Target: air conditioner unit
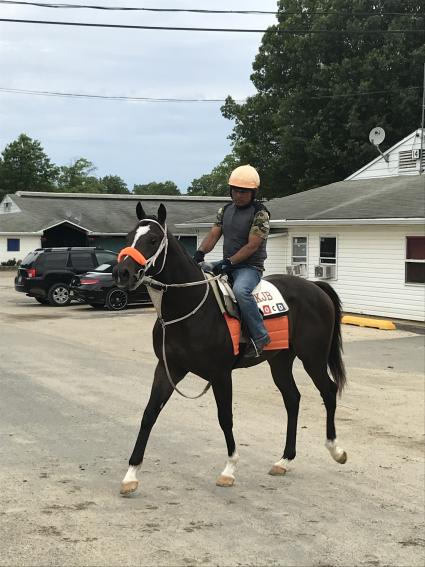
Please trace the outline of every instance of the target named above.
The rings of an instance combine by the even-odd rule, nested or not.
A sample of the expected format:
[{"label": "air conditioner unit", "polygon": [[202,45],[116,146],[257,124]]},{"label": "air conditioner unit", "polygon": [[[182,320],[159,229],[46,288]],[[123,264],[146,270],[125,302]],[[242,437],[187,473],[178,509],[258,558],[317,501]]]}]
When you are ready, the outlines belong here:
[{"label": "air conditioner unit", "polygon": [[307,268],[306,264],[302,264],[297,264],[293,266],[293,273],[298,276],[305,276],[307,273]]},{"label": "air conditioner unit", "polygon": [[314,273],[316,278],[323,278],[324,276],[324,266],[320,265],[316,265],[314,268]]},{"label": "air conditioner unit", "polygon": [[335,277],[336,271],[336,266],[334,265],[316,265],[315,268],[315,277],[321,279],[330,279]]},{"label": "air conditioner unit", "polygon": [[421,155],[421,150],[419,149],[413,149],[411,155],[412,159],[420,159]]}]

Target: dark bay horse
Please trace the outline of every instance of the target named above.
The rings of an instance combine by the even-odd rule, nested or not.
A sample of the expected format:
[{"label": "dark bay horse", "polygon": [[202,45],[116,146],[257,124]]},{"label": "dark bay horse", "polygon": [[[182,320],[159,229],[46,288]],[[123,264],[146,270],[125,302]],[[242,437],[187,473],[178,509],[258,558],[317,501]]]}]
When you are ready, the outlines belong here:
[{"label": "dark bay horse", "polygon": [[[274,382],[281,392],[287,413],[287,435],[282,458],[271,467],[270,475],[283,475],[296,454],[296,437],[300,395],[293,377],[292,368],[295,357],[299,358],[320,393],[326,409],[326,447],[336,462],[345,463],[348,455],[337,444],[334,420],[337,392],[341,393],[346,381],[344,365],[341,356],[341,306],[338,296],[331,286],[323,282],[311,282],[298,277],[281,275],[268,275],[267,279],[277,286],[289,306],[290,348],[285,350],[266,351],[258,359],[245,359],[234,354],[230,335],[213,293],[201,269],[166,228],[166,208],[160,204],[157,217],[146,216],[139,202],[136,209],[139,222],[127,236],[128,246],[119,254],[119,261],[114,270],[114,279],[121,288],[133,289],[142,282],[147,283],[159,315],[153,330],[153,348],[158,359],[149,401],[145,409],[135,446],[129,461],[129,469],[122,482],[121,494],[129,494],[138,488],[137,471],[142,463],[149,435],[161,411],[173,392],[175,387],[190,371],[211,384],[217,406],[219,423],[225,436],[228,458],[225,468],[215,483],[220,486],[232,486],[238,457],[232,430],[232,372],[234,368],[248,367],[267,361],[270,366]],[[196,281],[198,285],[185,286]]]}]

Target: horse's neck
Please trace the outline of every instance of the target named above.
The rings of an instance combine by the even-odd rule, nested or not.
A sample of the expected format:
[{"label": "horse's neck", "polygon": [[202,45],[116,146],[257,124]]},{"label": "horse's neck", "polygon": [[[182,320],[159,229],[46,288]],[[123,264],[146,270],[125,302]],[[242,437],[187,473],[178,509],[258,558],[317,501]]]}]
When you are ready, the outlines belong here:
[{"label": "horse's neck", "polygon": [[[166,284],[181,284],[200,281],[204,281],[204,276],[202,270],[185,254],[180,245],[173,236],[169,236],[167,255],[163,269],[156,279]],[[181,317],[189,313],[199,305],[206,293],[206,283],[205,285],[182,287],[169,287],[163,296],[162,301],[162,310],[165,321]]]},{"label": "horse's neck", "polygon": [[167,255],[163,270],[158,278],[161,281],[166,284],[179,283],[177,284],[198,281],[202,281],[204,278],[202,271],[185,253],[175,238],[169,234],[168,237],[168,246]]}]

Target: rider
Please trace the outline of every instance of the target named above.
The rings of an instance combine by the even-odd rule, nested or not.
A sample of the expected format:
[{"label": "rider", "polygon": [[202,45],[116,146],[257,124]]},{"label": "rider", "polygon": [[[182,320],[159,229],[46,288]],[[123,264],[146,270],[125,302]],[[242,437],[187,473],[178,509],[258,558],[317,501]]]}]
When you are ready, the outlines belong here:
[{"label": "rider", "polygon": [[260,178],[255,168],[249,165],[244,165],[237,168],[232,172],[228,181],[232,203],[225,206],[218,211],[216,222],[199,247],[194,256],[195,261],[199,263],[203,262],[205,254],[209,253],[215,246],[223,233],[224,239],[223,250],[224,258],[215,264],[213,270],[214,274],[225,273],[230,274],[233,281],[233,290],[241,311],[241,316],[250,333],[251,341],[243,356],[251,358],[260,356],[265,346],[270,343],[269,335],[263,323],[262,317],[252,293],[253,289],[259,284],[264,267],[264,262],[267,256],[266,249],[266,243],[269,232],[269,211],[255,197],[260,184]]}]

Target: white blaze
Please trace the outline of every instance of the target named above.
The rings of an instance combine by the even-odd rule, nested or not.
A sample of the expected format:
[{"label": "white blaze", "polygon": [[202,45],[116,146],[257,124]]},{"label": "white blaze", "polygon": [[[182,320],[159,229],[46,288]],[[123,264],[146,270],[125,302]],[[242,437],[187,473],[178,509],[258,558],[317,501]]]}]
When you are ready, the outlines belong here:
[{"label": "white blaze", "polygon": [[131,247],[135,247],[135,245],[140,237],[148,233],[150,229],[150,226],[148,225],[147,225],[139,227],[136,231],[135,236],[132,244]]}]

